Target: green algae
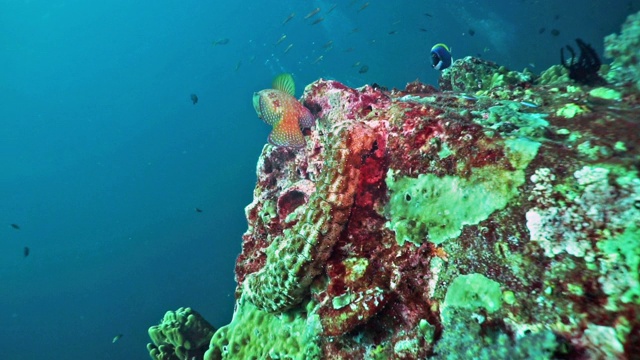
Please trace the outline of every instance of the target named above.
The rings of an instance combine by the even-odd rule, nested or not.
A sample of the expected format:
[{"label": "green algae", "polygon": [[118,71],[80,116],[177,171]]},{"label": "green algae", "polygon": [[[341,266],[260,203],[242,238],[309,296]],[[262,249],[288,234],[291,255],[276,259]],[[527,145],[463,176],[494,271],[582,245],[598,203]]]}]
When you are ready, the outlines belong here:
[{"label": "green algae", "polygon": [[459,308],[451,312],[451,316],[443,320],[442,324],[444,328],[440,339],[435,345],[433,359],[461,360],[470,359],[494,360],[505,359],[513,360],[518,359],[552,359],[559,346],[555,335],[551,330],[534,328],[522,335],[514,337],[505,329],[495,328],[491,331],[483,330],[479,322],[468,309]]},{"label": "green algae", "polygon": [[561,65],[554,65],[549,68],[541,73],[539,78],[538,83],[542,85],[554,85],[566,83],[571,81],[568,75],[567,69]]},{"label": "green algae", "polygon": [[511,305],[515,304],[516,302],[516,297],[514,292],[510,290],[507,290],[503,292],[502,297],[503,300],[506,304]]},{"label": "green algae", "polygon": [[576,116],[586,112],[586,110],[582,107],[576,104],[572,103],[568,103],[556,111],[556,116],[561,116],[567,118],[573,118]]},{"label": "green algae", "polygon": [[622,96],[621,92],[618,91],[610,88],[603,87],[599,87],[591,90],[589,93],[590,96],[599,98],[607,100],[617,100],[617,101],[621,100],[621,96]]},{"label": "green algae", "polygon": [[316,341],[320,326],[315,315],[309,315],[314,304],[310,301],[305,308],[301,306],[281,314],[272,314],[259,309],[249,301],[241,299],[237,301],[236,308],[231,323],[218,329],[211,339],[210,347],[205,355],[204,360],[231,359],[284,359],[293,360],[320,359],[321,351]]},{"label": "green algae", "polygon": [[348,292],[344,294],[343,295],[337,296],[332,299],[332,305],[334,309],[340,309],[348,305],[354,301],[356,297],[355,293]]},{"label": "green algae", "polygon": [[522,138],[505,140],[505,151],[512,165],[517,170],[512,171],[490,166],[475,169],[469,177],[445,176],[441,177],[431,174],[421,174],[416,178],[398,176],[394,170],[390,169],[385,180],[391,197],[387,209],[389,221],[386,226],[395,231],[397,241],[401,246],[407,241],[419,245],[426,239],[435,244],[439,244],[449,239],[459,236],[464,225],[474,225],[486,219],[495,211],[506,207],[510,199],[517,194],[517,188],[524,183],[524,169],[537,153],[539,143]]},{"label": "green algae", "polygon": [[502,304],[502,291],[499,283],[488,278],[481,274],[473,273],[475,274],[462,275],[455,278],[447,290],[444,301],[443,307],[460,307],[473,310],[480,308],[484,308],[489,313],[495,312],[501,308]]},{"label": "green algae", "polygon": [[[518,135],[536,138],[543,138],[544,130],[549,126],[549,122],[546,120],[547,114],[541,113],[520,112],[522,106],[520,103],[511,101],[501,101],[501,105],[498,105],[489,107],[489,112],[486,120],[482,116],[478,116],[473,120],[477,123],[495,130],[499,130],[506,124],[511,124],[515,126]],[[479,115],[479,112],[474,112],[475,115]]]},{"label": "green algae", "polygon": [[608,308],[616,309],[618,302],[640,304],[640,228],[634,224],[630,224],[622,234],[597,243],[597,247],[604,253],[604,257],[600,263],[600,268],[603,275],[599,280],[603,286],[603,290],[609,297]]}]

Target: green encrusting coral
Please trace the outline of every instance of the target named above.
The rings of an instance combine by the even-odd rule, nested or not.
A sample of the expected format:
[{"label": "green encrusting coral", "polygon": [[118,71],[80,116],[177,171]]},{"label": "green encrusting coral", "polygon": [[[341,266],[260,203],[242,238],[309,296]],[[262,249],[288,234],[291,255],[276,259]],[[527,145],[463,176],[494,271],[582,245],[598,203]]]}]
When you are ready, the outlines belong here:
[{"label": "green encrusting coral", "polygon": [[514,338],[511,334],[497,329],[493,331],[483,331],[480,323],[469,309],[459,308],[452,312],[452,316],[443,320],[444,330],[440,339],[434,348],[434,355],[431,359],[463,360],[470,359],[497,360],[532,359],[541,360],[554,358],[554,353],[559,346],[553,332],[548,329],[539,329]]},{"label": "green encrusting coral", "polygon": [[147,345],[151,358],[155,360],[186,360],[200,356],[206,351],[209,342],[215,330],[200,314],[190,308],[181,308],[175,311],[168,311],[164,316],[160,324],[151,327],[147,330],[153,343]]},{"label": "green encrusting coral", "polygon": [[212,337],[209,349],[206,353],[204,359],[209,360],[234,359],[241,360],[275,359],[294,360],[320,359],[321,351],[316,341],[320,326],[313,316],[308,316],[308,312],[314,303],[308,303],[306,307],[301,306],[286,312],[278,314],[273,314],[259,309],[249,301],[240,298],[237,303],[237,307],[231,323],[219,329]]},{"label": "green encrusting coral", "polygon": [[443,308],[450,307],[461,307],[472,310],[479,308],[483,308],[489,313],[493,313],[501,308],[502,302],[502,295],[501,288],[499,283],[488,278],[481,274],[476,273],[472,274],[457,276],[447,290],[444,301]]},{"label": "green encrusting coral", "polygon": [[640,228],[632,223],[623,233],[617,236],[598,243],[597,246],[605,255],[600,262],[600,268],[603,275],[599,280],[603,287],[603,291],[610,296],[607,307],[615,309],[618,302],[640,304]]},{"label": "green encrusting coral", "polygon": [[451,238],[459,236],[464,225],[473,225],[488,218],[493,212],[504,208],[512,197],[517,194],[517,188],[525,182],[524,169],[537,153],[540,143],[523,138],[504,140],[505,152],[514,170],[507,170],[494,166],[487,166],[475,169],[468,178],[453,176],[438,177],[432,174],[420,174],[417,178],[404,176],[400,177],[392,168],[387,174],[386,181],[389,190],[390,198],[387,210],[389,221],[386,226],[395,231],[397,242],[401,245],[408,241],[418,245],[426,239],[435,244],[439,244]]},{"label": "green encrusting coral", "polygon": [[609,71],[604,78],[615,84],[632,83],[636,86],[636,89],[640,90],[640,63],[638,60],[638,48],[640,48],[640,38],[638,34],[640,30],[640,12],[628,16],[622,27],[620,34],[612,34],[605,37],[605,56],[614,60]]}]

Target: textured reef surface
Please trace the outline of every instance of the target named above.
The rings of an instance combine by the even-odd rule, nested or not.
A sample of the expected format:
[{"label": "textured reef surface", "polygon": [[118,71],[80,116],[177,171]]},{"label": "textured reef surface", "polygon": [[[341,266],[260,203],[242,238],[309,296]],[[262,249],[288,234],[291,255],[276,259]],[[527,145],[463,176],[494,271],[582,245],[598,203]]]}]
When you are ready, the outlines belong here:
[{"label": "textured reef surface", "polygon": [[[416,81],[397,91],[368,85],[355,90],[333,80],[319,80],[307,86],[301,101],[318,118],[315,127],[305,131],[306,147],[298,149],[265,145],[258,161],[254,201],[246,207],[248,226],[236,265],[236,308],[232,321],[216,331],[189,308],[166,314],[164,322],[149,330],[155,343],[148,346],[154,359],[409,359],[442,358],[455,359],[634,358],[640,351],[640,95],[632,69],[620,70],[621,63],[603,67],[599,75],[608,82],[598,88],[573,82],[563,65],[554,66],[538,76],[509,70],[484,60],[469,57],[458,60],[442,73],[439,90]],[[608,51],[639,52],[638,31],[634,37],[624,33],[607,41]],[[626,36],[637,42],[628,46],[620,44]]]}]

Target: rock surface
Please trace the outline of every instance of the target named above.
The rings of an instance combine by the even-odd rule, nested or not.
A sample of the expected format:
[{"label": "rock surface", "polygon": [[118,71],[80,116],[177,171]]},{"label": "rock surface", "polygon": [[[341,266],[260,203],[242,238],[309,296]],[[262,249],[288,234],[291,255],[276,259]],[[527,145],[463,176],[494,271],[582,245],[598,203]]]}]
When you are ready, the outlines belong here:
[{"label": "rock surface", "polygon": [[353,90],[336,81],[320,80],[308,85],[301,101],[317,118],[316,126],[305,132],[306,147],[298,149],[265,145],[259,159],[254,201],[246,207],[248,226],[236,265],[236,311],[230,324],[216,330],[204,359],[376,359],[473,358],[477,359],[572,358],[631,358],[640,352],[640,99],[633,82],[594,88],[573,84],[561,67],[553,67],[541,75],[513,72],[483,60],[467,57],[443,72],[439,90],[416,81],[400,91],[368,86]]},{"label": "rock surface", "polygon": [[[533,82],[501,83],[481,93],[440,92],[427,85],[411,82],[404,91],[389,91],[369,86],[354,90],[334,81],[320,80],[308,86],[302,101],[318,118],[317,126],[306,134],[307,148],[296,150],[265,145],[259,160],[254,201],[245,209],[249,225],[236,266],[238,308],[230,329],[222,328],[213,338],[207,358],[237,358],[245,344],[251,344],[255,357],[356,359],[474,357],[478,358],[577,357],[624,357],[638,350],[640,295],[638,272],[640,250],[640,125],[635,94],[627,94],[620,100],[594,97],[591,89],[569,84],[537,85]],[[264,335],[287,338],[291,346],[268,347]],[[269,335],[249,329],[269,327]],[[261,320],[252,325],[248,312]]]}]

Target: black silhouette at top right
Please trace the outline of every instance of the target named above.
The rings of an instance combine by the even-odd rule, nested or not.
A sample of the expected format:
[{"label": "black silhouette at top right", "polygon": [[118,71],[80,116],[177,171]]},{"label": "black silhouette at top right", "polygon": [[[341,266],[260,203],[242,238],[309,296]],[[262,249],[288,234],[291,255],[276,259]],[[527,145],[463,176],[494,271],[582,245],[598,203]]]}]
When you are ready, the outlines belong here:
[{"label": "black silhouette at top right", "polygon": [[576,41],[578,45],[580,53],[578,58],[576,58],[576,53],[570,45],[566,45],[566,48],[571,55],[570,59],[566,60],[565,61],[564,48],[561,48],[561,63],[569,72],[569,77],[573,80],[584,85],[603,85],[607,83],[603,78],[599,76],[598,71],[601,65],[601,60],[593,48],[582,40],[578,38]]}]

